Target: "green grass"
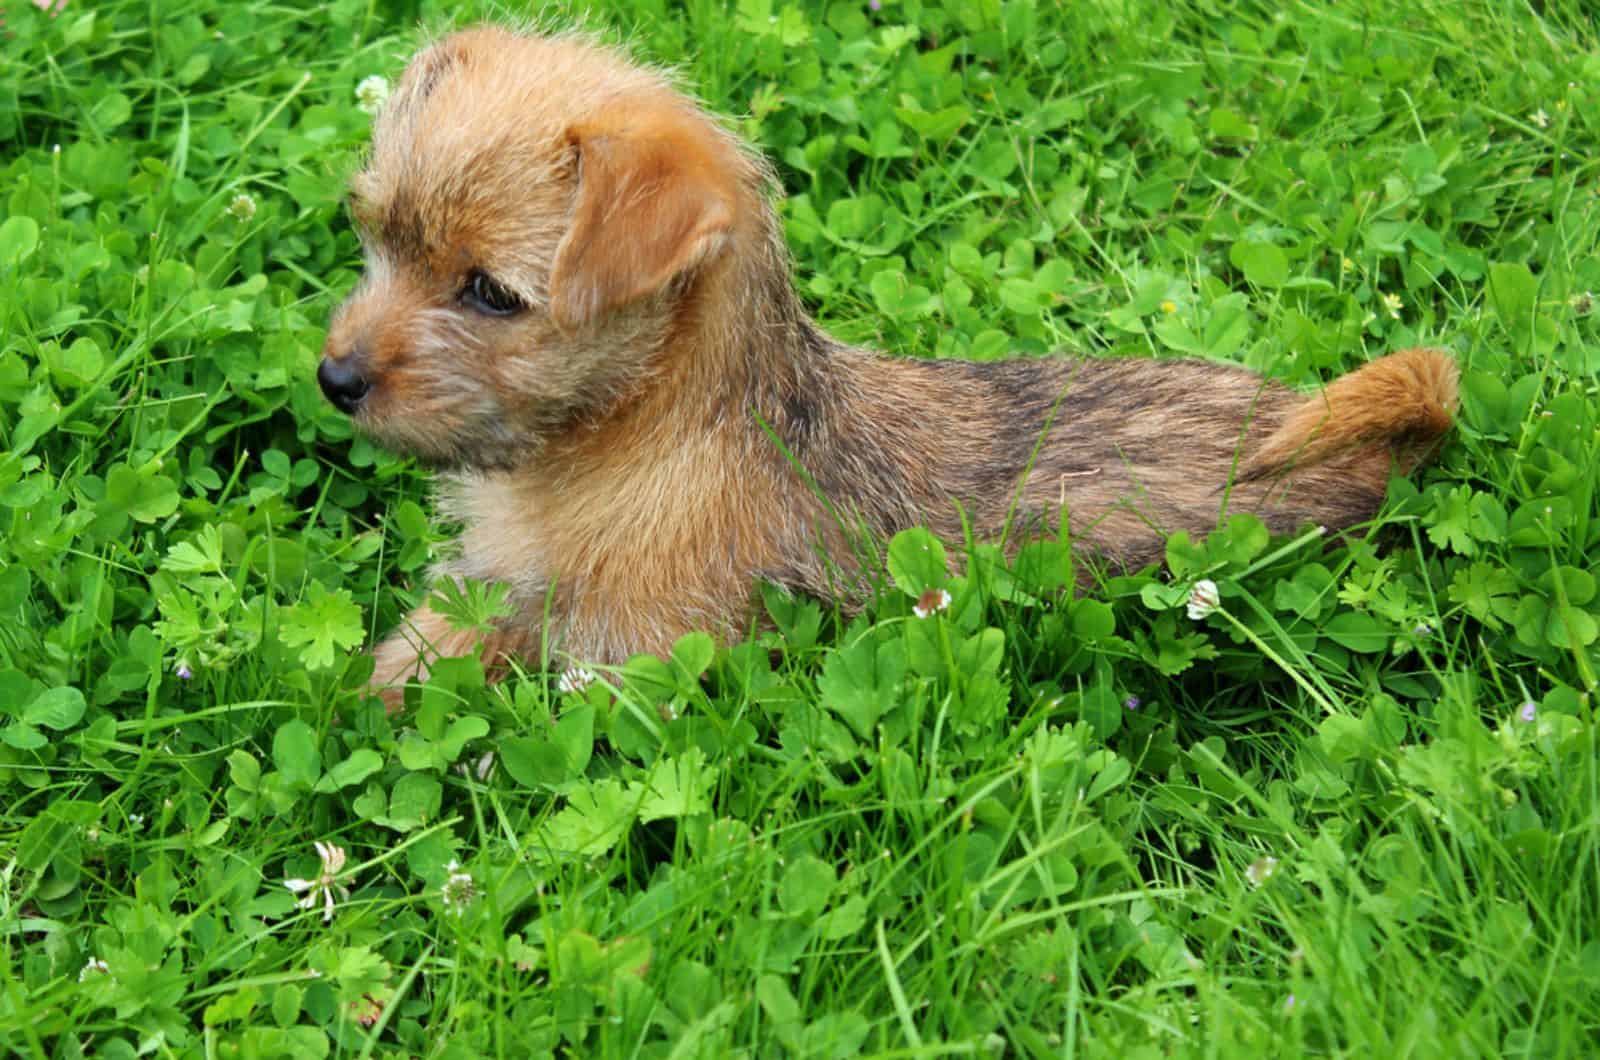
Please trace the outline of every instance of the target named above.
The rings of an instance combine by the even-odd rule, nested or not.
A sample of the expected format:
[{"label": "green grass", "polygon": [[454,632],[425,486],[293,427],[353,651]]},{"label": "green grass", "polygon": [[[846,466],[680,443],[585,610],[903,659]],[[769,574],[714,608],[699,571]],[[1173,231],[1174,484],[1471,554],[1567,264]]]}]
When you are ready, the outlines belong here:
[{"label": "green grass", "polygon": [[[1381,520],[1348,540],[1271,541],[1248,519],[1169,550],[1169,564],[1066,599],[1064,547],[1037,544],[1010,567],[982,548],[949,580],[913,533],[895,543],[883,599],[864,617],[772,597],[775,632],[727,649],[698,636],[572,693],[539,673],[488,688],[474,659],[446,663],[401,718],[363,696],[364,644],[399,620],[449,529],[429,526],[426,476],[358,438],[316,392],[313,369],[328,312],[355,281],[359,253],[340,200],[368,130],[356,85],[397,71],[418,38],[409,16],[369,5],[74,2],[56,19],[10,4],[0,57],[0,1044],[24,1056],[854,1056],[1582,1056],[1600,1050],[1600,791],[1594,691],[1599,660],[1600,44],[1586,5],[1571,3],[897,2],[823,5],[642,1],[589,24],[682,77],[780,163],[801,290],[833,332],[909,355],[979,357],[1070,348],[1098,355],[1215,357],[1305,386],[1407,343],[1447,344],[1465,366],[1462,422],[1435,466],[1393,489]],[[297,907],[284,879],[318,875],[317,840],[346,851],[331,918]],[[1222,609],[1192,621],[1182,603],[1198,578],[1218,584]],[[919,620],[910,605],[930,585],[952,593],[947,612]],[[455,605],[468,617],[493,603],[481,591]]]}]

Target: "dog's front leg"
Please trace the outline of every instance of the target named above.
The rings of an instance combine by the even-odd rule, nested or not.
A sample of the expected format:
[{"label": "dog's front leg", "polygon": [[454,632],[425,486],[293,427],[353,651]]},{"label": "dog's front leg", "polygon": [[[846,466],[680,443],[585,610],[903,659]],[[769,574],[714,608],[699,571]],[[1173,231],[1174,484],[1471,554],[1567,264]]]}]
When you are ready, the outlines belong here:
[{"label": "dog's front leg", "polygon": [[425,604],[413,610],[395,631],[373,649],[375,667],[369,684],[380,696],[391,714],[400,709],[406,681],[427,679],[432,658],[467,655],[481,643],[481,662],[491,676],[504,669],[509,659],[526,655],[528,645],[538,643],[537,630],[520,614],[501,620],[488,633],[472,628],[459,628],[432,606]]}]

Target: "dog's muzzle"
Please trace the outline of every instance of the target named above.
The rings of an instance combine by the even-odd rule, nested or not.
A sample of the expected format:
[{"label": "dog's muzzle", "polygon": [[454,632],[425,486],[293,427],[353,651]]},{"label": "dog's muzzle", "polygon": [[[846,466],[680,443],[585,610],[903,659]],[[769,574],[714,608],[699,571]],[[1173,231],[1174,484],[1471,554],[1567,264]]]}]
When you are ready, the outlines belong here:
[{"label": "dog's muzzle", "polygon": [[353,415],[372,388],[362,368],[361,358],[354,353],[340,358],[325,357],[321,360],[317,374],[319,385],[330,403],[347,415]]}]

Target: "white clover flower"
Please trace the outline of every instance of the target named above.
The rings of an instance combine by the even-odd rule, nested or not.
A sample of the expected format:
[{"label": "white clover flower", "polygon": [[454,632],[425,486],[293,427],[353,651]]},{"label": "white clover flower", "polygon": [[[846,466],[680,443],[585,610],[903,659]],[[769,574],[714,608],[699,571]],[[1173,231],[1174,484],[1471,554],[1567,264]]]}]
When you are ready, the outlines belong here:
[{"label": "white clover flower", "polygon": [[1199,579],[1191,588],[1187,603],[1187,614],[1190,619],[1196,621],[1204,619],[1220,606],[1220,597],[1217,585],[1209,579]]},{"label": "white clover flower", "polygon": [[476,899],[478,892],[471,874],[461,869],[459,863],[453,859],[446,867],[448,876],[440,891],[441,900],[447,911],[461,914],[470,903]]},{"label": "white clover flower", "polygon": [[346,861],[346,853],[342,847],[316,840],[314,844],[321,861],[322,871],[315,879],[288,879],[283,883],[291,892],[304,895],[295,902],[300,909],[312,909],[321,898],[324,904],[324,922],[330,922],[333,916],[336,890],[341,900],[349,900],[349,887],[337,881]]},{"label": "white clover flower", "polygon": [[257,211],[257,205],[253,197],[246,193],[238,193],[230,202],[227,208],[227,212],[241,223],[246,223],[253,219]]},{"label": "white clover flower", "polygon": [[565,694],[580,693],[587,689],[597,678],[596,673],[588,668],[577,666],[572,666],[564,670],[558,679],[557,684],[558,691]]},{"label": "white clover flower", "polygon": [[1382,295],[1382,301],[1389,316],[1393,319],[1400,319],[1400,310],[1405,306],[1402,300],[1398,295],[1387,293]]},{"label": "white clover flower", "polygon": [[348,1009],[354,1019],[364,1028],[372,1028],[382,1016],[385,1006],[382,1000],[370,993],[364,993],[360,999],[349,1002]]},{"label": "white clover flower", "polygon": [[376,114],[390,95],[390,86],[386,79],[380,75],[371,75],[358,83],[355,92],[359,108],[370,115]]},{"label": "white clover flower", "polygon": [[929,589],[922,593],[913,609],[914,615],[919,618],[926,618],[936,613],[946,611],[952,602],[952,597],[948,591],[941,589]]},{"label": "white clover flower", "polygon": [[81,984],[93,975],[104,975],[109,974],[110,970],[108,963],[98,958],[90,957],[78,976],[78,980]]},{"label": "white clover flower", "polygon": [[1270,856],[1262,856],[1254,861],[1246,868],[1245,873],[1246,878],[1252,887],[1258,888],[1275,874],[1279,865],[1278,859]]},{"label": "white clover flower", "polygon": [[455,772],[464,777],[475,777],[481,781],[487,781],[493,772],[496,760],[495,752],[485,752],[474,762],[460,761],[453,766]]}]

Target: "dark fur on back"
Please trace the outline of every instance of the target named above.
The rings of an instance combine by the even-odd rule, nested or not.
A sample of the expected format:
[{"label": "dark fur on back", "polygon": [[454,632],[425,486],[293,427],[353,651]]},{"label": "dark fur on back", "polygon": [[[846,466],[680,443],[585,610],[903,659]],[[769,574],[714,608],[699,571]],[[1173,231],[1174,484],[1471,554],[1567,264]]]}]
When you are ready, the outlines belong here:
[{"label": "dark fur on back", "polygon": [[[968,527],[979,540],[1006,538],[1013,548],[1034,535],[1055,531],[1064,513],[1076,546],[1127,570],[1159,560],[1168,535],[1179,530],[1204,535],[1232,511],[1254,513],[1275,533],[1288,533],[1310,524],[1338,530],[1371,517],[1381,504],[1393,461],[1381,442],[1314,464],[1246,478],[1239,471],[1306,397],[1240,368],[1193,360],[1033,358],[989,362],[892,360],[839,345],[816,333],[789,353],[804,371],[761,374],[793,383],[764,395],[761,411],[790,456],[838,511],[880,538],[922,524],[947,540],[960,540]],[[811,563],[800,563],[778,576],[814,593],[826,591]],[[848,542],[847,534],[827,535],[836,549]]]}]

